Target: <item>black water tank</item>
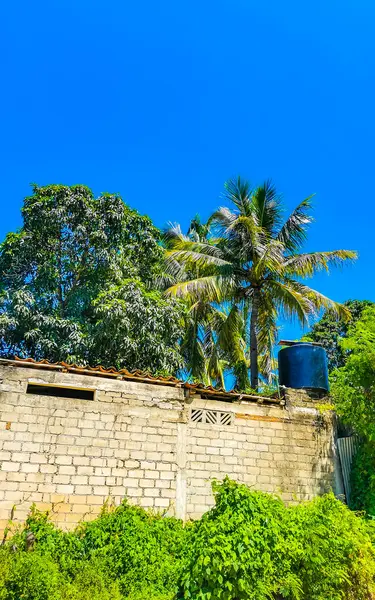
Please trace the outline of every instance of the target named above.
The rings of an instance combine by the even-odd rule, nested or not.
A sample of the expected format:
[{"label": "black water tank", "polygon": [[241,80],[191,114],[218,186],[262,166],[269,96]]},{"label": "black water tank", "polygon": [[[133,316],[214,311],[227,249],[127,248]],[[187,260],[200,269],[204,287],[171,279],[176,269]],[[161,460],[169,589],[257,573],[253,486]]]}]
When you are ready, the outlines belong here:
[{"label": "black water tank", "polygon": [[288,342],[288,346],[281,349],[278,354],[279,374],[279,383],[284,386],[297,389],[308,388],[329,391],[327,358],[325,350],[320,346],[306,342],[298,342],[292,343]]}]

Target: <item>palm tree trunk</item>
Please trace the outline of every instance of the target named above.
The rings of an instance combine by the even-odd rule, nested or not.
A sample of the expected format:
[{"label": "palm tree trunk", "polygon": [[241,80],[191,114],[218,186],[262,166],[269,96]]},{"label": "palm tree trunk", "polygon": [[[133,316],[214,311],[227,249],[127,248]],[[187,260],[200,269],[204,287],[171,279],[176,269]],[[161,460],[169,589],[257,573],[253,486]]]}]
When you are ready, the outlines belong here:
[{"label": "palm tree trunk", "polygon": [[257,330],[260,295],[259,288],[255,287],[253,289],[253,298],[251,315],[250,324],[250,371],[251,389],[258,390],[259,381],[258,364],[258,349]]}]

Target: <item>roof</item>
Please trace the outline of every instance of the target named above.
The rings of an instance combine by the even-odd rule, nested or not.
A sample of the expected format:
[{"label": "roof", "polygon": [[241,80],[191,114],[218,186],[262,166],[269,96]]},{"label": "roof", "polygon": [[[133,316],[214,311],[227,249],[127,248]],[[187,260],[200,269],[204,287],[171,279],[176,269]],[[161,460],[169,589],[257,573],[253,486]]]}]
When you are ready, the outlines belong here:
[{"label": "roof", "polygon": [[153,385],[165,385],[186,389],[190,395],[198,394],[202,397],[232,402],[233,401],[248,401],[262,403],[279,403],[279,397],[274,398],[242,393],[233,390],[227,391],[222,388],[215,388],[212,386],[206,386],[201,383],[192,383],[178,379],[172,376],[156,376],[144,371],[138,370],[129,371],[126,369],[117,370],[115,367],[105,368],[99,365],[94,367],[90,366],[83,366],[62,362],[53,363],[46,360],[41,360],[37,361],[31,358],[22,359],[24,358],[15,357],[14,359],[0,359],[0,364],[18,367],[24,367],[38,369],[53,370],[78,374],[132,381],[136,381]]}]

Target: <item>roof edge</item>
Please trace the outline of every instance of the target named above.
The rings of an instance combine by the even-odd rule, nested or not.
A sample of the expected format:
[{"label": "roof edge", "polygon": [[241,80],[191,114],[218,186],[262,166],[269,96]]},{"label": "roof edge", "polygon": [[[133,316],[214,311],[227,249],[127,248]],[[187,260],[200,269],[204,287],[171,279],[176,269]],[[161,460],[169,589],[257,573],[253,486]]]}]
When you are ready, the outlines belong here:
[{"label": "roof edge", "polygon": [[125,369],[118,370],[113,367],[107,369],[101,366],[92,367],[90,366],[81,366],[64,362],[52,363],[47,360],[43,360],[37,361],[31,358],[24,359],[16,357],[13,359],[8,359],[0,358],[0,365],[58,371],[90,376],[128,381],[132,381],[154,385],[163,385],[185,389],[191,395],[200,395],[205,398],[233,401],[246,401],[255,402],[261,404],[265,403],[280,404],[279,398],[274,398],[253,394],[249,394],[233,391],[235,390],[228,391],[210,386],[205,386],[201,383],[195,383],[185,382],[172,376],[165,377],[161,376],[154,376],[148,373],[137,370],[133,371],[129,371]]}]

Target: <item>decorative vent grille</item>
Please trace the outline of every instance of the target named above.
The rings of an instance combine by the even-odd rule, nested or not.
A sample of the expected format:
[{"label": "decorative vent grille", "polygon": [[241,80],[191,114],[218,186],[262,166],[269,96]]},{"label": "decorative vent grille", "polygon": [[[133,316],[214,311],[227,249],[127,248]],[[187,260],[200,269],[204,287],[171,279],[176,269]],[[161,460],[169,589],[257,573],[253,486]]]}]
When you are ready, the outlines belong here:
[{"label": "decorative vent grille", "polygon": [[233,421],[233,413],[219,411],[199,409],[192,409],[191,414],[191,421],[197,423],[204,423],[216,425],[221,425],[228,426],[232,425]]}]

